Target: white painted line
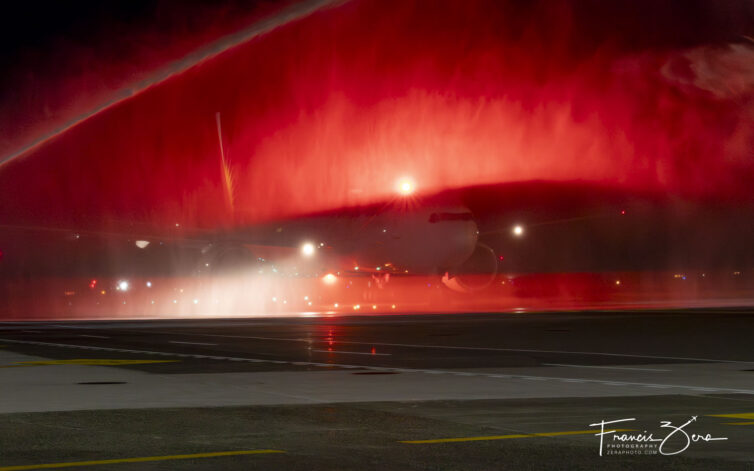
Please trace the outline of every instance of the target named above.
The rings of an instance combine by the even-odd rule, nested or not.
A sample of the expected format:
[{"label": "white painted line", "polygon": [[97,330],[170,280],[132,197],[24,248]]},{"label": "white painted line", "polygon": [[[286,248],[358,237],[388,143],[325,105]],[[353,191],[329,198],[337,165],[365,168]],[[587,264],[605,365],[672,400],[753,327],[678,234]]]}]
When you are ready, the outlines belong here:
[{"label": "white painted line", "polygon": [[604,366],[588,365],[561,364],[544,363],[543,362],[543,366],[569,367],[576,368],[610,369],[640,371],[667,372],[671,371],[673,370],[665,369],[642,368],[630,367]]},{"label": "white painted line", "polygon": [[111,338],[107,336],[95,335],[79,334],[80,337],[99,338],[104,339],[108,339]]},{"label": "white painted line", "polygon": [[363,355],[367,355],[371,356],[373,355],[378,356],[376,355],[383,356],[389,356],[392,354],[386,353],[381,353],[359,352],[342,351],[336,350],[321,350],[313,349],[310,351],[314,352],[327,353],[346,354]]},{"label": "white painted line", "polygon": [[[458,346],[436,345],[407,344],[375,342],[343,341],[339,339],[338,344],[381,346],[413,348],[482,351],[516,352],[531,353],[548,353],[570,355],[587,355],[632,358],[640,358],[666,360],[730,363],[752,365],[754,361],[718,359],[708,358],[629,354],[622,353],[546,350],[485,347]],[[226,338],[231,338],[293,342],[312,342],[312,339],[298,338],[286,338],[232,335],[214,334],[190,333],[180,332],[180,335]],[[176,335],[176,332],[149,331],[150,334]],[[324,340],[314,342],[323,343]]]},{"label": "white painted line", "polygon": [[219,344],[211,343],[195,342],[175,341],[169,341],[169,343],[176,344],[196,345],[211,346],[215,346]]},{"label": "white painted line", "polygon": [[[381,367],[376,367],[364,365],[346,365],[334,363],[308,362],[301,362],[234,357],[216,356],[209,357],[205,356],[172,352],[164,352],[144,350],[123,349],[82,345],[54,343],[0,338],[0,342],[48,346],[89,350],[108,351],[181,357],[203,357],[231,361],[237,360],[264,363],[307,365],[326,368],[358,368],[376,371],[398,371],[416,373],[424,373],[436,375],[451,375],[457,372],[448,370],[414,369]],[[518,375],[508,375],[508,378],[514,380],[527,379],[547,381],[579,381],[586,383],[604,385],[614,385],[656,388],[659,387],[681,389],[691,391],[712,391],[732,393],[738,393],[754,395],[754,390],[727,388],[706,388],[702,386],[632,382],[619,382],[597,379]],[[500,376],[488,373],[476,373],[476,377],[497,378]]]}]

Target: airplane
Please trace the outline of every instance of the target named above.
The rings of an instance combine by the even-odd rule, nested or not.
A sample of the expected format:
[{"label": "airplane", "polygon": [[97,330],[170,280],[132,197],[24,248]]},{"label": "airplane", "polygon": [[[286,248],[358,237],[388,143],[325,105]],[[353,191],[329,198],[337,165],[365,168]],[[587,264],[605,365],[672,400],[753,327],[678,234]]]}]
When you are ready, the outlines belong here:
[{"label": "airplane", "polygon": [[[396,178],[395,199],[379,204],[348,208],[290,219],[259,224],[236,223],[234,228],[208,231],[188,228],[139,227],[132,223],[115,223],[116,230],[104,232],[59,228],[0,225],[0,230],[28,233],[45,233],[62,234],[75,243],[83,238],[89,242],[131,240],[142,254],[124,253],[118,254],[112,245],[106,247],[111,264],[118,270],[141,257],[143,265],[149,265],[150,259],[160,259],[155,252],[164,251],[165,245],[182,250],[199,250],[199,260],[163,271],[208,276],[250,267],[271,267],[276,273],[326,276],[341,273],[351,275],[371,275],[381,284],[388,283],[391,276],[408,274],[439,275],[445,286],[456,292],[471,292],[489,285],[497,272],[497,259],[493,249],[479,241],[479,231],[471,210],[455,201],[418,197],[416,181],[407,175]],[[220,173],[228,206],[235,216],[233,172],[225,151],[220,112],[215,117],[219,151]],[[480,272],[486,273],[481,280],[475,275]]]},{"label": "airplane", "polygon": [[[424,205],[415,196],[413,182],[410,188],[402,183],[398,197],[386,203],[349,208],[295,218],[210,231],[187,228],[122,228],[110,231],[4,225],[0,226],[4,232],[47,233],[67,242],[67,246],[57,250],[56,263],[47,256],[35,262],[33,252],[25,263],[27,271],[45,272],[43,266],[55,263],[67,266],[81,274],[108,271],[126,271],[141,263],[141,271],[149,271],[148,266],[168,274],[187,274],[202,276],[213,276],[251,268],[282,275],[319,276],[371,276],[381,284],[389,283],[390,277],[408,275],[436,275],[443,285],[456,292],[467,293],[486,287],[497,273],[497,259],[493,249],[479,241],[479,231],[472,213],[465,205],[428,200]],[[485,272],[482,284],[475,274]],[[159,260],[166,266],[161,269],[155,266]],[[12,263],[12,257],[6,257],[5,264]],[[174,253],[192,254],[189,258]],[[99,252],[99,257],[88,252]]]},{"label": "airplane", "polygon": [[[668,262],[683,256],[686,266],[697,267],[705,286],[718,282],[739,287],[754,259],[751,247],[752,228],[742,223],[750,219],[752,209],[693,206],[704,218],[680,218],[677,203],[659,195],[645,195],[583,182],[538,182],[534,181],[418,193],[416,184],[397,185],[394,197],[372,205],[344,208],[266,223],[235,222],[234,227],[202,230],[188,228],[139,226],[136,222],[98,224],[98,230],[22,226],[0,225],[0,277],[12,283],[0,283],[0,299],[5,284],[6,298],[19,299],[13,279],[26,279],[29,297],[60,281],[49,293],[77,292],[76,297],[107,290],[108,299],[122,280],[136,287],[127,296],[148,296],[144,291],[160,290],[171,304],[176,297],[165,292],[183,286],[201,286],[235,299],[258,297],[283,299],[275,287],[291,287],[301,308],[303,296],[317,292],[323,299],[310,299],[321,308],[330,309],[337,303],[354,309],[361,302],[382,309],[397,300],[399,309],[406,309],[407,301],[433,299],[432,309],[440,309],[450,301],[536,297],[615,292],[646,284],[665,286],[665,276],[676,268]],[[561,274],[595,273],[594,277],[574,276],[557,278]],[[319,290],[320,280],[334,288]],[[150,280],[155,283],[155,289],[143,289]],[[95,289],[85,285],[99,278]]]},{"label": "airplane", "polygon": [[210,274],[241,265],[274,262],[277,271],[287,272],[327,274],[340,273],[351,275],[369,274],[388,283],[390,276],[409,274],[439,275],[446,286],[455,291],[466,292],[482,288],[465,274],[479,272],[480,258],[491,279],[497,269],[497,259],[493,250],[479,241],[479,231],[471,211],[462,205],[425,205],[411,208],[398,204],[376,207],[359,207],[283,221],[238,228],[217,235],[203,247],[199,271]]},{"label": "airplane", "polygon": [[[367,273],[379,278],[380,283],[387,283],[392,274],[439,274],[447,287],[457,292],[467,292],[486,287],[497,273],[497,259],[493,250],[478,240],[479,231],[471,211],[461,204],[445,202],[422,202],[415,198],[416,182],[412,177],[403,176],[395,180],[396,199],[381,204],[322,213],[294,219],[235,228],[229,231],[213,234],[213,239],[201,248],[202,258],[199,264],[199,272],[209,273],[227,270],[230,266],[251,265],[257,262],[276,261],[276,271],[299,273],[305,272],[362,274]],[[227,201],[232,211],[235,201],[233,174],[225,151],[220,112],[215,114],[221,172]],[[488,275],[480,286],[477,278],[465,277],[467,273],[478,272],[480,261]]]}]

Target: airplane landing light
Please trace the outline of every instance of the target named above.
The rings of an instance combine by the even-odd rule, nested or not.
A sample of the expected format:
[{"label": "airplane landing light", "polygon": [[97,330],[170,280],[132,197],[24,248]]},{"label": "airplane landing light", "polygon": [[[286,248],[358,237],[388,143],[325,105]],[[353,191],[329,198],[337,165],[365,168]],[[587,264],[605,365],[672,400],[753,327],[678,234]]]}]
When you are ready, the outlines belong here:
[{"label": "airplane landing light", "polygon": [[306,257],[310,257],[314,255],[315,250],[315,246],[311,243],[306,242],[308,243],[304,243],[301,247],[301,251],[302,255]]},{"label": "airplane landing light", "polygon": [[402,196],[407,196],[411,194],[415,191],[415,184],[413,180],[409,178],[402,178],[398,181],[397,186],[398,191]]}]

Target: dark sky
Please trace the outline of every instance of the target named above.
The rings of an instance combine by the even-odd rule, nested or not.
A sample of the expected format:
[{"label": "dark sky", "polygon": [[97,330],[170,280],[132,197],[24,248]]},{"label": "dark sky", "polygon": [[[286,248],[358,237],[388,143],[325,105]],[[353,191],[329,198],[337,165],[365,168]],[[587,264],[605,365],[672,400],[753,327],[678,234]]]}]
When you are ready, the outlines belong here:
[{"label": "dark sky", "polygon": [[19,140],[31,139],[57,120],[66,120],[70,114],[83,111],[98,100],[107,100],[109,94],[148,74],[162,64],[181,56],[220,36],[234,31],[285,6],[288,2],[263,1],[187,2],[141,0],[103,2],[84,0],[75,0],[68,2],[45,1],[7,2],[2,7],[3,27],[0,31],[0,66],[4,72],[0,80],[3,131],[0,142],[4,151],[20,146]]}]

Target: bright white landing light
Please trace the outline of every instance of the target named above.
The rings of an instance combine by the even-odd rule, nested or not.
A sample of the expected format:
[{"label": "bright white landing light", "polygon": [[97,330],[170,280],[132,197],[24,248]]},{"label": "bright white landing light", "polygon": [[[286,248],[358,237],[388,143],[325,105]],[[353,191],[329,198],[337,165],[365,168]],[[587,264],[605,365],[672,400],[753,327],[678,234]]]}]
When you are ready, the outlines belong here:
[{"label": "bright white landing light", "polygon": [[310,257],[314,255],[315,249],[315,248],[314,244],[310,243],[306,242],[308,243],[304,243],[301,247],[301,251],[302,255],[306,257]]},{"label": "bright white landing light", "polygon": [[512,231],[514,235],[518,237],[522,236],[524,232],[524,228],[520,225],[515,225],[517,226],[514,226]]},{"label": "bright white landing light", "polygon": [[330,273],[327,273],[323,278],[323,282],[326,284],[330,285],[334,284],[337,280],[337,278],[334,274]]},{"label": "bright white landing light", "polygon": [[413,180],[409,178],[405,177],[398,180],[397,184],[397,188],[398,192],[402,195],[407,196],[411,194],[415,191],[415,184]]},{"label": "bright white landing light", "polygon": [[119,290],[123,291],[127,291],[129,288],[129,284],[127,281],[123,280],[124,281],[120,281],[117,286]]}]

